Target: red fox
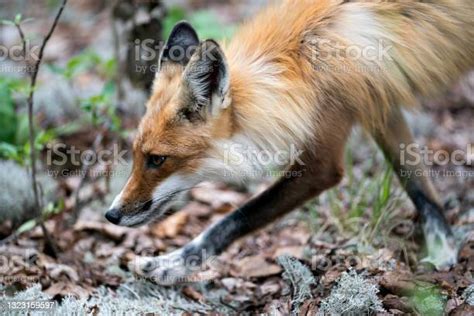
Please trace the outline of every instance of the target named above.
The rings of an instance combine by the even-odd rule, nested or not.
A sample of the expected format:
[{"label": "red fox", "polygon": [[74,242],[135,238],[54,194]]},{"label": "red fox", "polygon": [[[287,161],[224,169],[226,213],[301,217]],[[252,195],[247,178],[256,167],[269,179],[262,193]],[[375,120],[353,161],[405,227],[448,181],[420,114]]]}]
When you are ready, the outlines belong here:
[{"label": "red fox", "polygon": [[[175,283],[189,275],[188,259],[193,257],[195,264],[220,253],[235,240],[265,225],[339,183],[343,175],[343,154],[346,141],[354,125],[359,124],[372,135],[394,168],[420,216],[429,259],[438,267],[455,264],[457,256],[452,232],[443,214],[441,203],[429,178],[417,172],[406,172],[424,168],[423,164],[409,165],[400,162],[401,145],[413,143],[413,139],[400,109],[416,107],[420,97],[430,97],[440,92],[474,65],[474,2],[470,0],[403,0],[395,1],[287,0],[268,7],[241,28],[229,43],[219,44],[212,40],[200,41],[193,27],[185,22],[177,23],[161,53],[159,67],[146,110],[133,145],[133,168],[130,178],[105,215],[108,220],[116,225],[136,226],[165,217],[174,203],[188,190],[205,180],[214,180],[243,183],[271,172],[282,171],[282,176],[268,189],[208,229],[183,248],[161,257],[143,257],[132,265],[136,272],[159,283]],[[272,159],[262,159],[261,152]]]}]

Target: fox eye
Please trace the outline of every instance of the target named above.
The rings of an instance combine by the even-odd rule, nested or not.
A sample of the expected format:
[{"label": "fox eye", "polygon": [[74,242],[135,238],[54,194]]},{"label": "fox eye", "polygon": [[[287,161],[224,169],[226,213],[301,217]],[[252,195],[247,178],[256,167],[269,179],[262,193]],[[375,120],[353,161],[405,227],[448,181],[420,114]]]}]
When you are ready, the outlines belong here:
[{"label": "fox eye", "polygon": [[165,161],[167,157],[166,156],[156,155],[149,155],[147,161],[147,167],[150,168],[159,168]]}]

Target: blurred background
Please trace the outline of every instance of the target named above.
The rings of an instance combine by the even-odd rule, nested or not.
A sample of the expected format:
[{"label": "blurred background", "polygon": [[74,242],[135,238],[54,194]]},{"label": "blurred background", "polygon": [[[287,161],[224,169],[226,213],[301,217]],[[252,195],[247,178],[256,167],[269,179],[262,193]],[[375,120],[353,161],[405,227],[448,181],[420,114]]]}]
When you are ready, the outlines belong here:
[{"label": "blurred background", "polygon": [[[218,258],[211,277],[203,277],[200,283],[172,288],[157,288],[145,281],[134,281],[126,265],[136,255],[158,255],[184,245],[201,231],[271,183],[271,179],[245,188],[206,183],[190,192],[189,201],[164,222],[134,229],[113,226],[105,221],[103,214],[126,180],[130,169],[130,146],[153,80],[158,54],[151,58],[149,48],[159,47],[177,21],[186,19],[196,28],[201,39],[230,40],[240,23],[253,15],[269,1],[261,0],[163,0],[69,0],[54,33],[46,47],[34,94],[33,104],[39,208],[32,188],[27,99],[30,92],[30,77],[41,42],[50,29],[62,0],[0,0],[0,240],[0,292],[4,295],[50,298],[60,301],[72,294],[77,306],[91,312],[95,306],[101,311],[220,312],[224,313],[279,311],[284,314],[296,308],[302,313],[314,314],[340,277],[346,277],[362,288],[369,286],[357,275],[343,273],[350,267],[366,273],[365,278],[382,289],[381,294],[366,297],[388,310],[424,312],[454,310],[453,302],[472,281],[474,254],[472,242],[461,250],[461,263],[448,276],[430,274],[432,270],[416,270],[420,252],[413,224],[414,210],[378,150],[360,131],[355,130],[347,147],[347,172],[342,184],[267,228],[238,242]],[[420,111],[406,114],[419,144],[434,150],[463,151],[467,160],[474,161],[474,153],[466,150],[474,141],[474,75],[472,71],[439,98],[423,102]],[[474,170],[472,164],[456,165],[432,165],[434,183],[442,194],[449,218],[459,236],[470,235],[474,222]],[[429,284],[408,295],[394,285],[390,273],[394,271],[410,280],[419,272]],[[96,152],[111,151],[110,159],[98,161]],[[18,25],[24,34],[26,51],[24,55]],[[303,285],[290,282],[298,279],[310,281]]]}]

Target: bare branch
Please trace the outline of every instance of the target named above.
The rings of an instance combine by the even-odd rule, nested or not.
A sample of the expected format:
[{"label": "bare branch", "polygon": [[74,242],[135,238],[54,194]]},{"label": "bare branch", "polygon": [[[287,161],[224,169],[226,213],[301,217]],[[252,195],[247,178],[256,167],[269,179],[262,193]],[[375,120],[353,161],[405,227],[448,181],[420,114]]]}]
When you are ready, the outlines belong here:
[{"label": "bare branch", "polygon": [[[38,58],[34,64],[30,76],[31,80],[29,94],[27,102],[28,110],[29,138],[30,150],[31,170],[32,184],[34,195],[36,209],[39,214],[37,214],[40,221],[40,225],[47,243],[50,247],[54,255],[57,253],[56,248],[50,237],[44,224],[44,220],[42,216],[42,212],[36,174],[36,164],[35,137],[33,111],[34,101],[34,94],[36,86],[37,77],[40,67],[46,45],[54,32],[68,0],[63,0],[62,4],[57,13],[53,23],[49,31],[43,40],[39,51]],[[24,55],[26,55],[26,39],[19,23],[15,23],[21,38],[22,42]]]},{"label": "bare branch", "polygon": [[19,23],[15,21],[15,27],[17,28],[19,35],[21,39],[22,45],[22,53],[24,58],[26,58],[26,39],[20,23]]}]

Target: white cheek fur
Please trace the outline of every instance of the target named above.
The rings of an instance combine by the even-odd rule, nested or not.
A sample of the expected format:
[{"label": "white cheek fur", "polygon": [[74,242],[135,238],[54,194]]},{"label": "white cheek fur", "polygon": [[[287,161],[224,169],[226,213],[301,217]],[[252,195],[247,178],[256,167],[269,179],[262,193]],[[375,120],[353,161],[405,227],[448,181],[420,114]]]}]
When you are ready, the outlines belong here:
[{"label": "white cheek fur", "polygon": [[173,175],[164,180],[161,184],[156,187],[152,193],[153,203],[151,208],[158,206],[161,202],[167,199],[171,196],[173,196],[176,198],[181,194],[190,189],[200,182],[200,179],[195,175],[186,175],[176,174],[178,175]]},{"label": "white cheek fur", "polygon": [[[272,174],[272,171],[281,170],[288,165],[289,157],[285,154],[277,154],[280,153],[287,153],[290,151],[273,146],[270,148],[264,148],[251,141],[246,135],[238,134],[229,139],[214,142],[212,149],[208,153],[207,158],[203,159],[200,168],[197,173],[201,179],[211,181],[221,181],[231,183],[243,184],[247,182],[256,181],[260,180]],[[269,155],[271,160],[262,158],[262,154]]]}]

